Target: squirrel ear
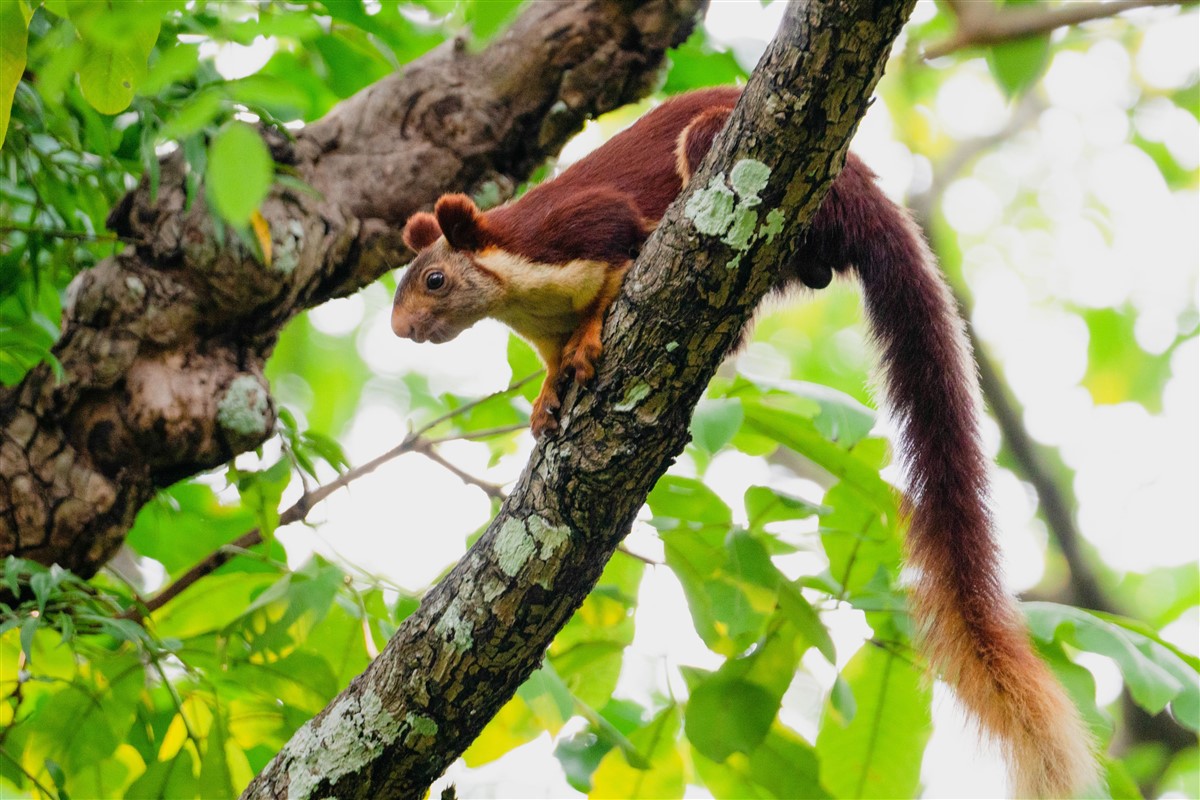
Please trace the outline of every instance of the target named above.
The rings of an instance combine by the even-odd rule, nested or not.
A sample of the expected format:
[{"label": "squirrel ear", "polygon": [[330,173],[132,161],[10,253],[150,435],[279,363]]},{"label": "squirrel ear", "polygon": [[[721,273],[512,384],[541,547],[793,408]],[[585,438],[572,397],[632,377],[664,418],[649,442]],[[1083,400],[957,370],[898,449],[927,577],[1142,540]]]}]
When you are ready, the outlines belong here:
[{"label": "squirrel ear", "polygon": [[481,213],[470,197],[462,194],[449,194],[442,197],[437,201],[434,212],[438,223],[450,246],[455,249],[469,251],[482,249],[485,238],[485,226]]},{"label": "squirrel ear", "polygon": [[404,243],[415,252],[419,252],[435,242],[443,234],[436,217],[432,214],[427,212],[420,212],[409,218],[404,228],[402,236]]}]

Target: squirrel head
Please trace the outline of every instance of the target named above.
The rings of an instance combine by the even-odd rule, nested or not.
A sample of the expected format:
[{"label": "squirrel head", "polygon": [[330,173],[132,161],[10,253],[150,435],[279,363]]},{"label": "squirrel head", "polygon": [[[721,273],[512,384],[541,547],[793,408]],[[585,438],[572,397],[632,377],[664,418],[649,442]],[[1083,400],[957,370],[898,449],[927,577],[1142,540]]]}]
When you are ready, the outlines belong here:
[{"label": "squirrel head", "polygon": [[439,343],[451,340],[479,320],[489,315],[503,299],[503,288],[492,273],[479,267],[473,256],[489,244],[486,220],[473,201],[465,195],[451,194],[439,199],[432,214],[424,211],[408,219],[403,233],[404,243],[419,253],[402,276],[395,295],[392,316],[392,327],[397,336],[420,342],[428,341]]}]

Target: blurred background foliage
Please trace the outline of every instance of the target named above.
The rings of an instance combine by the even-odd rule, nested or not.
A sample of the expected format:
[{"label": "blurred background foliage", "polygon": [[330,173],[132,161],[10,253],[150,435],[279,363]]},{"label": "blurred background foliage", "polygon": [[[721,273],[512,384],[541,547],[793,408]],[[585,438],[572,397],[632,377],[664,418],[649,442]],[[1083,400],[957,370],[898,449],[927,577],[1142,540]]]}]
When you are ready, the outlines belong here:
[{"label": "blurred background foliage", "polygon": [[[1200,795],[1197,522],[1197,135],[1200,113],[1194,9],[1164,9],[923,60],[922,50],[955,34],[953,8],[920,2],[855,146],[879,172],[887,190],[913,207],[959,295],[980,349],[987,400],[996,417],[984,433],[999,459],[996,505],[1013,587],[1022,591],[1036,644],[1063,679],[1104,747],[1111,797]],[[391,341],[386,321],[393,278],[298,318],[284,332],[268,367],[282,409],[278,436],[258,452],[166,490],[141,512],[123,555],[92,581],[10,558],[2,582],[32,599],[0,609],[0,793],[7,797],[224,797],[236,795],[297,728],[361,671],[490,517],[532,446],[524,427],[539,365],[530,348],[491,325],[438,349]],[[764,314],[746,351],[724,368],[695,414],[692,446],[654,491],[632,536],[532,676],[450,772],[469,796],[722,797],[951,796],[1005,791],[994,753],[972,751],[947,695],[926,681],[905,610],[894,472],[868,387],[872,359],[853,286],[838,286]],[[456,34],[481,47],[519,11],[517,0],[218,2],[0,1],[0,383],[11,385],[51,354],[70,278],[125,246],[104,224],[107,212],[166,152],[182,149],[213,213],[246,236],[276,171],[252,124],[293,129]],[[673,52],[660,95],[744,80],[779,14],[778,4],[715,2],[707,24]],[[593,122],[562,154],[565,164],[636,118],[646,103]],[[331,495],[315,515],[303,499]]]}]

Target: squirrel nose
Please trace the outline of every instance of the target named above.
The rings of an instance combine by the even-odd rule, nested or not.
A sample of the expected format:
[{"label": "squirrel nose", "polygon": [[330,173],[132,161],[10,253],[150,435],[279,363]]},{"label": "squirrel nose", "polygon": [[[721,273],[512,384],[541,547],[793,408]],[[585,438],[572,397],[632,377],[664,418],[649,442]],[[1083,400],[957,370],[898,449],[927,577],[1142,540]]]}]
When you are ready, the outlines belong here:
[{"label": "squirrel nose", "polygon": [[391,325],[394,332],[398,337],[405,338],[412,338],[413,334],[413,325],[411,320],[408,315],[404,313],[398,308],[394,308],[391,318]]}]

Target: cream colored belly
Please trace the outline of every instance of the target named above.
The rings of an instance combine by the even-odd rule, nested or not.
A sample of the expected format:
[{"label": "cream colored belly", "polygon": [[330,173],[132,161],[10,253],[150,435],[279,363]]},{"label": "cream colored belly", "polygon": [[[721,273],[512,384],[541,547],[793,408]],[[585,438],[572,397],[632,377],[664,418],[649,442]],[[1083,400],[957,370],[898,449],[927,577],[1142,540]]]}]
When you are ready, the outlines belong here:
[{"label": "cream colored belly", "polygon": [[506,301],[493,316],[527,338],[539,340],[552,337],[568,338],[581,322],[584,313],[593,302],[603,285],[608,267],[604,262],[577,260],[560,265],[533,262],[503,251],[494,251],[481,254],[476,258],[481,265],[497,274],[505,283]]}]

